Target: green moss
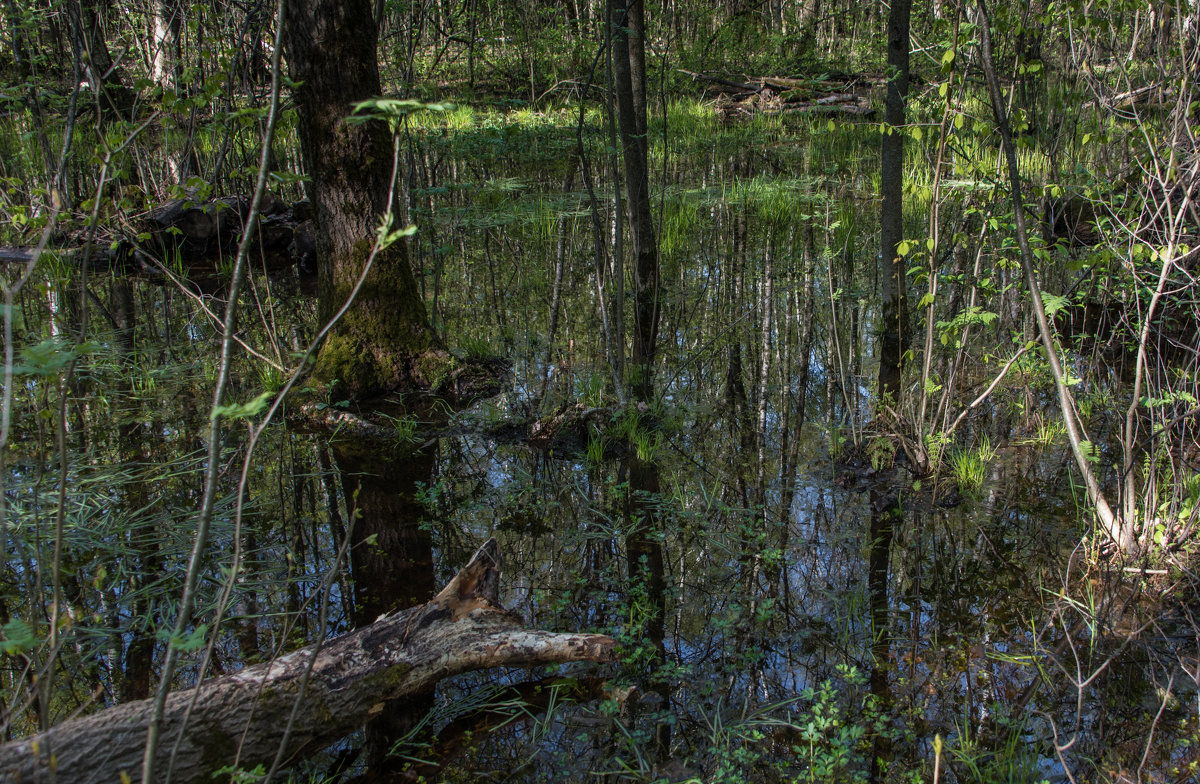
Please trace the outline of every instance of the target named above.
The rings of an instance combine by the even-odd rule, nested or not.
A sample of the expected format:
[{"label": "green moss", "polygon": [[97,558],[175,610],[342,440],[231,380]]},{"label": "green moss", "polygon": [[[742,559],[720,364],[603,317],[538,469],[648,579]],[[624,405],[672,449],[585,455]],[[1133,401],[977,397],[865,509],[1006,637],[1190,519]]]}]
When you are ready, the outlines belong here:
[{"label": "green moss", "polygon": [[383,698],[392,699],[402,695],[404,682],[413,668],[410,664],[404,663],[385,668],[368,676],[366,682],[372,685],[370,692],[379,695]]},{"label": "green moss", "polygon": [[[360,400],[391,392],[429,388],[448,358],[427,319],[425,308],[409,264],[405,244],[398,242],[376,255],[355,300],[329,335],[316,360],[314,375],[317,381],[334,384],[334,395],[346,395]],[[372,239],[362,238],[346,253],[331,260],[332,274],[320,295],[322,312],[331,318],[351,294],[373,249]]]},{"label": "green moss", "polygon": [[456,358],[444,351],[429,351],[418,357],[415,367],[418,376],[424,379],[430,389],[440,390],[446,382],[456,367]]}]

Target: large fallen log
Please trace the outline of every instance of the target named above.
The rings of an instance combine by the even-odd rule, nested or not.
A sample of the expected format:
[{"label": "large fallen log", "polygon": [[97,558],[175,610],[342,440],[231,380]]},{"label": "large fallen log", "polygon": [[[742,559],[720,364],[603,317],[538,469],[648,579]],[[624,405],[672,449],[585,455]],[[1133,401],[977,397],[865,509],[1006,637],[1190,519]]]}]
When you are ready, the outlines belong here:
[{"label": "large fallen log", "polygon": [[[285,760],[297,760],[356,730],[370,716],[384,709],[390,700],[426,691],[443,678],[466,671],[503,666],[524,667],[575,661],[611,661],[614,640],[602,635],[562,634],[523,629],[520,618],[498,606],[499,558],[496,542],[490,539],[436,598],[426,604],[385,617],[355,632],[225,677],[204,681],[190,718],[184,718],[194,690],[171,693],[167,703],[155,769],[159,778],[166,774],[173,746],[179,741],[170,779],[175,782],[210,781],[212,772],[235,763],[244,770],[271,764],[282,745]],[[141,761],[152,705],[148,700],[119,705],[84,718],[67,721],[41,734],[0,746],[0,781],[26,784],[54,780],[82,784],[140,781]],[[297,699],[303,702],[284,738]],[[311,671],[301,694],[306,669]]]},{"label": "large fallen log", "polygon": [[[113,232],[104,228],[87,242],[80,234],[56,236],[54,248],[45,252],[55,254],[62,263],[79,266],[86,260],[89,267],[116,268],[157,279],[166,279],[159,266],[164,259],[179,263],[196,275],[213,274],[223,260],[233,256],[241,239],[251,200],[249,196],[228,196],[206,201],[174,199],[150,211],[135,221],[135,232]],[[316,249],[311,206],[306,200],[289,206],[268,191],[254,239],[255,258],[260,259],[272,270],[298,264],[303,269],[313,269]],[[33,247],[0,247],[0,263],[29,263],[37,253]]]}]

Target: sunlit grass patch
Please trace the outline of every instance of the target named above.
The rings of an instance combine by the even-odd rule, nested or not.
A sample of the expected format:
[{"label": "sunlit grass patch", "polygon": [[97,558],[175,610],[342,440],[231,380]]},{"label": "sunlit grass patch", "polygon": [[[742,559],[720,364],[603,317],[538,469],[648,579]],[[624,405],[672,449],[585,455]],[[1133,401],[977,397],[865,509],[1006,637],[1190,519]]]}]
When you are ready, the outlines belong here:
[{"label": "sunlit grass patch", "polygon": [[735,180],[729,188],[726,201],[730,204],[742,206],[758,220],[769,226],[778,228],[799,222],[814,199],[813,183],[803,180],[763,176],[758,176],[751,179]]},{"label": "sunlit grass patch", "polygon": [[672,135],[679,135],[688,136],[701,133],[710,133],[715,129],[717,122],[717,112],[711,103],[692,97],[669,100],[665,114],[667,126],[671,131]]},{"label": "sunlit grass patch", "polygon": [[982,488],[991,464],[997,456],[997,451],[985,434],[976,447],[959,449],[951,453],[949,460],[950,469],[960,491],[972,493]]}]

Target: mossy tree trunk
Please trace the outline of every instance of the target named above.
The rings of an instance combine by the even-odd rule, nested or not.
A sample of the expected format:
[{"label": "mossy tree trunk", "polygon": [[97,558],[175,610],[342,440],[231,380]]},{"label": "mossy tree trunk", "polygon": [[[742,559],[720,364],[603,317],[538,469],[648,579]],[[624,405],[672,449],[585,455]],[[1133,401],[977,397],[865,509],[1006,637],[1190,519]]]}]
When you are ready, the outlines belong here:
[{"label": "mossy tree trunk", "polygon": [[[291,0],[284,44],[292,80],[300,83],[295,92],[299,116],[298,129],[317,222],[318,292],[322,321],[332,318],[349,296],[371,255],[376,229],[387,206],[392,179],[392,144],[387,126],[378,120],[360,124],[346,122],[355,103],[381,95],[376,53],[377,29],[369,0]],[[358,296],[325,341],[316,360],[314,376],[357,400],[431,385],[442,372],[446,356],[431,326],[402,240],[376,255]]]}]

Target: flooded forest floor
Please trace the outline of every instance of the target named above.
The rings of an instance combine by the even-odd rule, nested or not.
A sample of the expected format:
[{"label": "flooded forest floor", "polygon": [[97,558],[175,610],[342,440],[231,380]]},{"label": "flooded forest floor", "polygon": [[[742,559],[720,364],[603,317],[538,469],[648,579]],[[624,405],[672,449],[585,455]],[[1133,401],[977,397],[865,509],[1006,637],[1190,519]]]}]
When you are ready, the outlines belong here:
[{"label": "flooded forest floor", "polygon": [[[411,256],[432,322],[459,360],[501,357],[513,372],[503,391],[458,412],[396,400],[368,439],[350,425],[312,434],[287,411],[256,437],[244,504],[235,498],[250,428],[230,427],[196,625],[183,640],[169,637],[198,503],[227,265],[151,277],[45,259],[21,295],[12,447],[6,458],[8,568],[1,597],[11,738],[51,718],[148,694],[168,643],[182,652],[178,685],[187,685],[207,653],[212,674],[228,673],[431,597],[490,535],[505,557],[501,597],[534,628],[605,633],[618,639],[617,664],[487,672],[446,681],[435,693],[388,709],[366,729],[291,771],[292,780],[567,781],[1186,781],[1196,774],[1200,658],[1194,531],[1200,484],[1192,454],[1148,458],[1147,472],[1179,489],[1161,508],[1163,548],[1138,562],[1115,558],[1091,523],[1084,491],[1071,462],[1045,362],[1024,347],[1032,335],[990,157],[965,150],[943,162],[942,196],[929,192],[930,161],[917,160],[905,231],[923,248],[932,198],[955,239],[935,257],[913,250],[914,355],[929,377],[896,412],[873,398],[879,314],[877,127],[861,120],[766,113],[729,117],[704,100],[673,101],[651,131],[652,190],[661,247],[660,336],[653,402],[625,405],[612,386],[613,335],[633,305],[613,306],[628,272],[612,261],[613,211],[606,143],[599,114],[479,107],[414,116],[406,128],[400,183]],[[252,425],[317,327],[311,268],[258,262],[243,298],[242,352],[232,379],[233,421]],[[1094,322],[1098,267],[1076,248],[1047,245],[1047,290],[1072,297],[1056,321],[1100,466],[1114,465],[1105,443],[1129,393],[1121,339]],[[53,616],[58,673],[52,699],[38,703],[23,680],[43,653]],[[301,385],[285,407],[351,415],[354,405]],[[67,340],[81,319],[81,286],[90,311],[85,342]],[[303,195],[293,183],[279,190],[289,203]],[[972,407],[1008,362],[1004,378]]]}]

